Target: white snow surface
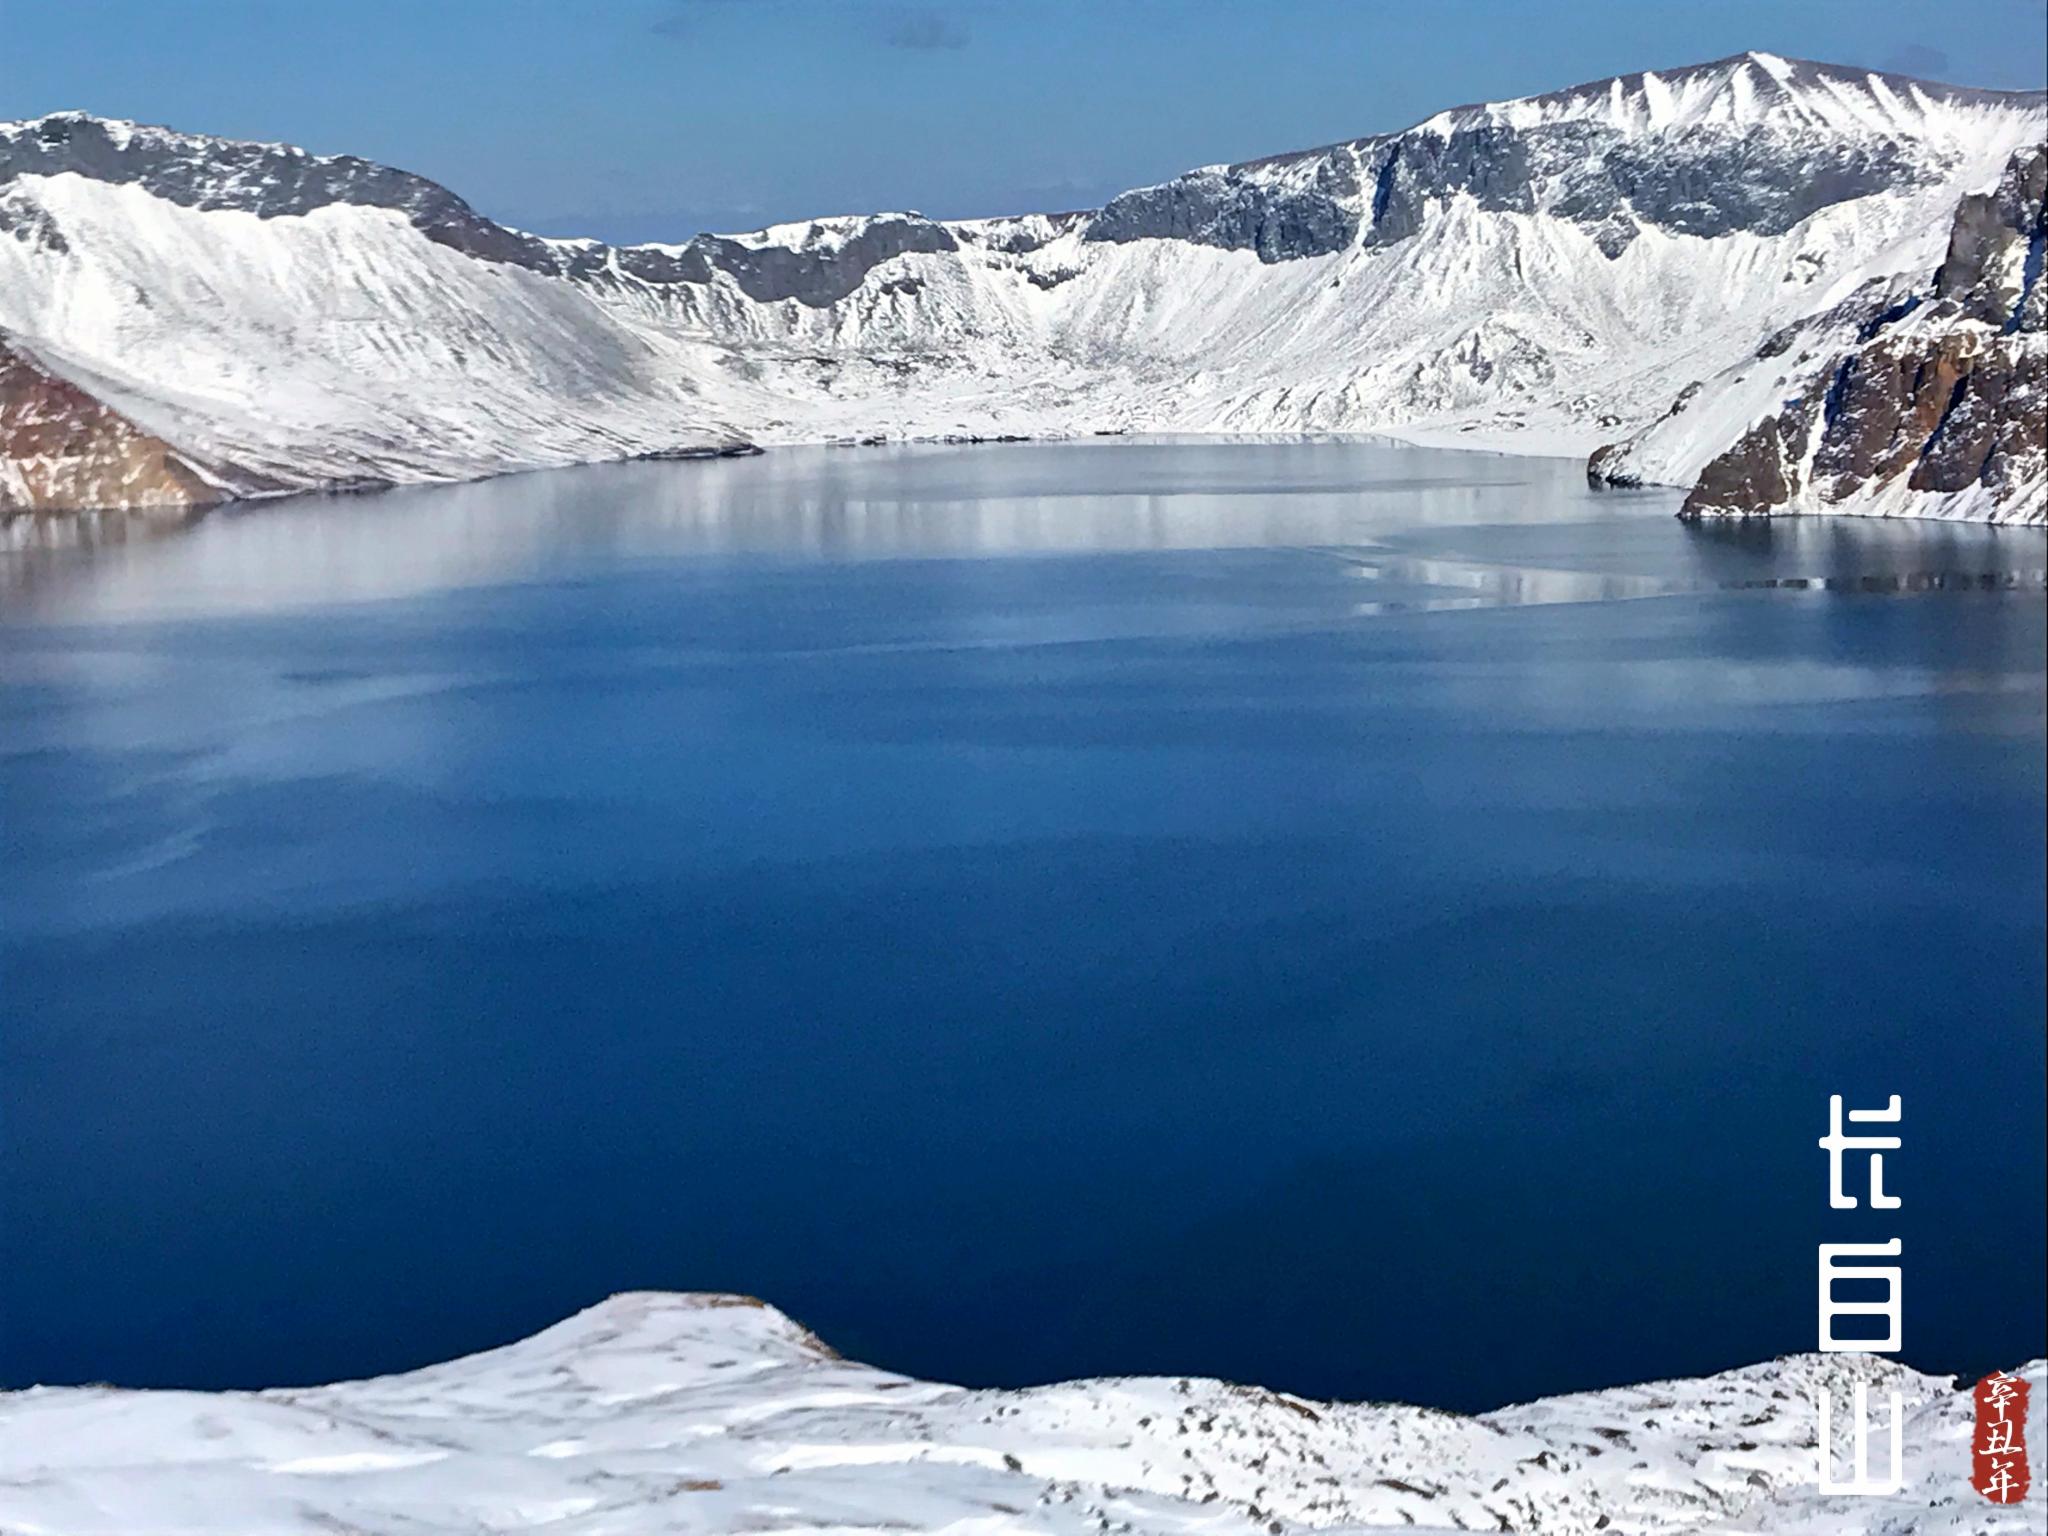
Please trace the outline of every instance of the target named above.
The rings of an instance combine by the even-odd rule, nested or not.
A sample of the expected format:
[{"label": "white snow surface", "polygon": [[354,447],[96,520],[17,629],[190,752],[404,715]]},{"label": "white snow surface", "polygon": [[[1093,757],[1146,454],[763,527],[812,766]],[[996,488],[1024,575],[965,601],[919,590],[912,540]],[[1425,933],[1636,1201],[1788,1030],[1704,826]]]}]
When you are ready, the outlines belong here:
[{"label": "white snow surface", "polygon": [[[345,479],[436,480],[730,442],[1111,431],[1382,432],[1428,442],[1577,456],[1657,422],[1686,383],[1728,373],[1771,332],[1828,308],[1871,279],[1923,280],[1937,266],[1957,197],[1994,185],[2011,151],[2048,133],[2041,97],[1976,94],[1753,54],[1687,70],[1631,76],[1522,101],[1458,108],[1396,135],[1219,169],[1255,190],[1320,188],[1365,223],[1345,249],[1283,261],[1177,238],[1087,239],[1094,214],[969,221],[940,226],[958,246],[883,260],[837,303],[756,300],[724,269],[701,281],[646,281],[593,241],[549,241],[546,250],[601,255],[596,273],[562,277],[468,255],[428,239],[402,212],[340,202],[284,217],[188,206],[75,172],[18,176],[1,189],[0,331],[198,462],[251,470],[283,489]],[[1816,212],[1781,233],[1690,234],[1636,219],[1619,254],[1604,254],[1589,223],[1553,212],[1561,181],[1538,178],[1529,213],[1484,208],[1464,191],[1429,200],[1413,233],[1388,243],[1369,239],[1374,191],[1357,173],[1373,145],[1433,141],[1463,128],[1562,124],[1616,131],[1653,150],[1732,132],[1791,160],[1817,144],[1904,155],[1912,176]],[[830,260],[873,225],[928,222],[903,214],[806,220],[732,238],[737,249]],[[1706,435],[1644,460],[1653,478],[1683,481],[1705,451]],[[222,141],[121,124],[167,152],[203,157]],[[1716,434],[1774,402],[1724,390]]]},{"label": "white snow surface", "polygon": [[[0,1528],[13,1536],[351,1533],[355,1536],[768,1532],[1268,1533],[1301,1530],[1515,1531],[1526,1536],[1644,1536],[1699,1532],[1998,1535],[2041,1529],[2041,1494],[2000,1509],[1969,1489],[1969,1393],[1869,1355],[1797,1356],[1715,1376],[1555,1398],[1474,1417],[1386,1404],[1328,1404],[1202,1379],[1103,1379],[1017,1391],[980,1391],[923,1382],[844,1361],[780,1313],[742,1297],[637,1292],[615,1297],[517,1345],[403,1375],[313,1388],[223,1394],[47,1387],[0,1395]],[[1815,1491],[1815,1387],[1828,1386],[1842,1405],[1856,1380],[1904,1395],[1908,1486],[1895,1497],[1824,1496]],[[2043,1364],[2023,1370],[2042,1402]],[[2031,1458],[2042,1465],[2038,1414]]]},{"label": "white snow surface", "polygon": [[[1786,350],[1765,358],[1749,353],[1711,378],[1678,408],[1625,443],[1607,469],[1646,483],[1691,485],[1710,462],[1758,421],[1774,415],[1808,389],[1820,371],[1833,368],[1859,346],[1859,318],[1873,306],[1863,300],[1811,317],[1797,327]],[[2048,483],[2038,465],[2002,503],[1981,483],[1956,494],[1912,490],[1903,473],[1843,503],[1832,502],[1808,474],[1784,511],[1793,512],[2039,525],[2048,520]],[[1999,334],[1980,322],[1943,318],[1937,324],[1983,349]],[[1884,335],[1895,343],[1905,343],[1929,325],[1924,314],[1911,314],[1889,326]],[[1908,298],[1916,285],[1903,278],[1875,286],[1879,309]],[[2048,337],[2036,332],[2005,338],[2007,344],[2040,355],[2048,346]]]},{"label": "white snow surface", "polygon": [[1995,109],[1956,105],[1923,82],[1874,71],[1814,65],[1755,50],[1708,65],[1619,77],[1522,100],[1453,109],[1426,120],[1417,128],[1442,135],[1481,122],[1522,128],[1568,121],[1599,123],[1639,135],[1708,126],[1746,128],[1789,126],[1823,133],[1918,137],[1966,148],[1980,141],[1984,118]]},{"label": "white snow surface", "polygon": [[0,327],[26,339],[40,359],[155,434],[199,456],[240,464],[293,486],[364,477],[409,481],[473,478],[507,469],[579,462],[731,436],[691,386],[696,348],[686,341],[621,325],[576,286],[507,264],[478,261],[425,238],[397,211],[335,204],[296,218],[181,207],[137,187],[68,175],[19,178],[7,196],[31,200],[62,231],[69,250],[55,255],[0,238]]}]

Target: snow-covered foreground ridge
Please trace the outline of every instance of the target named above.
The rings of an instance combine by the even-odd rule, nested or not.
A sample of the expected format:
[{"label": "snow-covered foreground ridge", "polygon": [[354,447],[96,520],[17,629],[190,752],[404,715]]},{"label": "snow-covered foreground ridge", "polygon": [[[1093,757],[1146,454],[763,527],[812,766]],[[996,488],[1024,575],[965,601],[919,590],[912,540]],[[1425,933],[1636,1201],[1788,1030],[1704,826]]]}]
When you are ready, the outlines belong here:
[{"label": "snow-covered foreground ridge", "polygon": [[[1252,1533],[1384,1527],[1578,1536],[1692,1532],[2017,1532],[2040,1529],[2041,1494],[2006,1509],[1986,1504],[1968,1487],[1971,1411],[1967,1392],[1868,1355],[1798,1356],[1721,1375],[1557,1398],[1473,1418],[1398,1405],[1330,1405],[1202,1379],[1101,1379],[1019,1391],[975,1391],[913,1380],[845,1361],[780,1313],[742,1297],[640,1293],[619,1296],[517,1345],[405,1375],[317,1388],[217,1394],[45,1388],[0,1396],[0,1528],[15,1536],[157,1536],[161,1533],[551,1533],[977,1531]],[[1897,1498],[1822,1496],[1814,1490],[1814,1388],[1828,1385],[1839,1403],[1855,1380],[1904,1394],[1910,1484]],[[2025,1369],[2040,1402],[2043,1366]]]},{"label": "snow-covered foreground ridge", "polygon": [[[163,505],[337,483],[415,481],[733,444],[842,437],[1111,431],[1392,432],[1427,440],[1574,454],[1628,440],[1620,477],[1691,480],[1754,427],[1810,393],[1824,412],[1833,371],[1938,285],[1967,198],[1993,191],[2048,134],[2045,99],[1752,54],[1439,114],[1405,131],[1186,175],[1085,212],[941,223],[910,213],[833,218],[675,244],[626,247],[535,237],[497,225],[433,182],[372,163],[69,114],[0,126],[0,511]],[[1941,380],[1988,379],[1985,431],[1948,441],[1941,389],[1887,415],[1846,450],[1853,472],[1814,473],[1806,418],[1773,438],[1777,482],[1743,471],[1698,510],[1823,509],[2042,521],[2045,491],[2032,461],[1990,468],[2041,411],[2044,337],[2021,298],[2041,284],[2039,201],[1998,213],[2020,224],[1969,270],[1970,296],[1924,307],[1897,352],[1932,346]],[[1908,396],[1922,373],[1897,384],[1873,363],[1878,390]],[[1914,478],[1932,443],[1945,467]],[[1697,382],[1680,428],[1672,401]]]}]

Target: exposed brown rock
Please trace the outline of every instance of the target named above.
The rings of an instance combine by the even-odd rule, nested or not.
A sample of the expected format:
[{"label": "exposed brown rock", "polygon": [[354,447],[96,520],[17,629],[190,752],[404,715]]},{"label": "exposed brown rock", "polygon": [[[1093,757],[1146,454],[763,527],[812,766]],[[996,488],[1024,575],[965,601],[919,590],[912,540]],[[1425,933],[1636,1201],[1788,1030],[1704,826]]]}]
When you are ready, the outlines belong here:
[{"label": "exposed brown rock", "polygon": [[1997,190],[1962,199],[1954,216],[1947,253],[1928,291],[1867,328],[1861,344],[1818,375],[1805,393],[1709,463],[1686,499],[1681,516],[1771,512],[1798,500],[1838,506],[1901,483],[1914,491],[1950,496],[1982,488],[2002,507],[2023,496],[2039,497],[2048,471],[2048,282],[2043,278],[2042,253],[2048,238],[2048,149],[2031,149],[2014,155]]},{"label": "exposed brown rock", "polygon": [[1967,331],[1897,345],[1878,341],[1850,358],[1839,370],[1828,392],[1829,423],[1817,447],[1812,470],[1815,482],[1828,481],[1832,499],[1841,500],[1862,490],[1868,482],[1884,483],[1911,472],[1944,418],[1963,381],[1970,375],[1981,351],[1980,339]]},{"label": "exposed brown rock", "polygon": [[1680,516],[1693,517],[1712,512],[1766,512],[1786,504],[1796,489],[1796,471],[1791,463],[1780,418],[1768,418],[1754,425],[1739,442],[1716,459],[1687,497]]},{"label": "exposed brown rock", "polygon": [[227,493],[199,473],[184,455],[77,386],[58,376],[0,333],[0,514],[194,507],[221,501]]},{"label": "exposed brown rock", "polygon": [[1963,371],[1945,407],[1944,416],[1913,469],[1909,483],[1916,490],[1952,492],[1979,482],[2000,490],[2029,453],[2038,455],[2048,438],[2048,348],[1994,344]]}]

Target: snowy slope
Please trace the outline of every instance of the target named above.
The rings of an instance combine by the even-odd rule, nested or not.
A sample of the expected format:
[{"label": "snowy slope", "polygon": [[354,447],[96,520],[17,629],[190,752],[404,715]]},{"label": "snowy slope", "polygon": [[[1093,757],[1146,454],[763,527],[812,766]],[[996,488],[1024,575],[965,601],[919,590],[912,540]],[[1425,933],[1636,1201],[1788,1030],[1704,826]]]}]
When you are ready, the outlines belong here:
[{"label": "snowy slope", "polygon": [[147,429],[207,462],[236,465],[291,486],[360,479],[469,478],[513,466],[570,462],[714,441],[726,435],[716,413],[692,395],[676,342],[620,326],[571,286],[506,264],[476,260],[425,239],[397,212],[333,205],[270,220],[237,210],[192,211],[142,190],[70,175],[18,180],[8,197],[31,204],[66,250],[0,238],[0,326],[28,340],[43,360]]},{"label": "snowy slope", "polygon": [[1780,511],[1828,511],[2039,523],[2048,500],[2048,282],[2041,256],[2048,239],[2048,145],[2015,152],[1994,190],[1961,198],[1953,212],[1939,268],[1912,275],[1872,275],[1835,306],[1796,322],[1678,400],[1664,419],[1594,455],[1589,468],[1596,482],[1689,484],[1687,515]]},{"label": "snowy slope", "polygon": [[1842,302],[1860,284],[1931,273],[1959,198],[1994,185],[2009,155],[2048,130],[2042,95],[1979,92],[1752,54],[1682,70],[1634,75],[1527,100],[1460,108],[1401,132],[1241,165],[1206,168],[1086,212],[943,224],[909,213],[840,217],[639,248],[537,238],[494,225],[435,183],[370,163],[67,115],[0,127],[0,326],[66,378],[223,479],[238,473],[286,487],[348,479],[421,480],[725,443],[868,436],[1159,430],[1390,432],[1418,439],[1580,455],[1659,419],[1683,384],[1723,373],[1774,332]]},{"label": "snowy slope", "polygon": [[[1328,1405],[1201,1379],[1110,1379],[1015,1391],[975,1391],[912,1380],[844,1361],[779,1313],[743,1298],[644,1293],[619,1296],[517,1345],[406,1375],[318,1388],[222,1394],[48,1388],[0,1396],[0,1529],[50,1536],[336,1532],[388,1536],[545,1530],[567,1536],[630,1532],[859,1531],[1242,1533],[1372,1527],[1424,1531],[1515,1531],[1527,1536],[1673,1536],[1678,1532],[2013,1534],[2040,1528],[2041,1494],[2006,1510],[1984,1503],[1968,1488],[1969,1396],[1873,1356],[1799,1356],[1717,1376],[1552,1399],[1475,1418],[1395,1405]],[[1814,1489],[1812,1389],[1826,1384],[1842,1402],[1853,1379],[1904,1394],[1909,1485],[1898,1497],[1821,1497]],[[2025,1370],[2040,1402],[2043,1367]]]}]

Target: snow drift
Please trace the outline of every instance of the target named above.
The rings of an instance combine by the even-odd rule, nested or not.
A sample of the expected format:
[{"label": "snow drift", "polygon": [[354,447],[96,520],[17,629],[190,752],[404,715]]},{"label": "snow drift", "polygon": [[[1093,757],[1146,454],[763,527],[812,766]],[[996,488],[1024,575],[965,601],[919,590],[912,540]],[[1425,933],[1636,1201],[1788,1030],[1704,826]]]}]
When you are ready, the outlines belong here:
[{"label": "snow drift", "polygon": [[[618,1296],[520,1344],[410,1374],[325,1387],[222,1394],[67,1388],[0,1394],[0,1527],[52,1536],[140,1536],[196,1529],[267,1536],[346,1530],[368,1536],[545,1530],[571,1536],[630,1531],[985,1531],[1270,1533],[1299,1529],[1513,1530],[1527,1536],[1661,1536],[1736,1529],[1759,1533],[2017,1533],[2038,1527],[2040,1494],[2007,1509],[1987,1504],[1969,1488],[1970,1394],[1871,1355],[1802,1355],[1715,1376],[1560,1397],[1475,1417],[1394,1405],[1322,1403],[1203,1379],[1109,1379],[1013,1391],[979,1391],[918,1381],[845,1361],[774,1309],[734,1296],[640,1293]],[[1815,1388],[1844,1405],[1857,1381],[1904,1398],[1909,1485],[1896,1497],[1822,1496],[1815,1487]],[[2043,1366],[2025,1368],[2039,1399]]]}]

